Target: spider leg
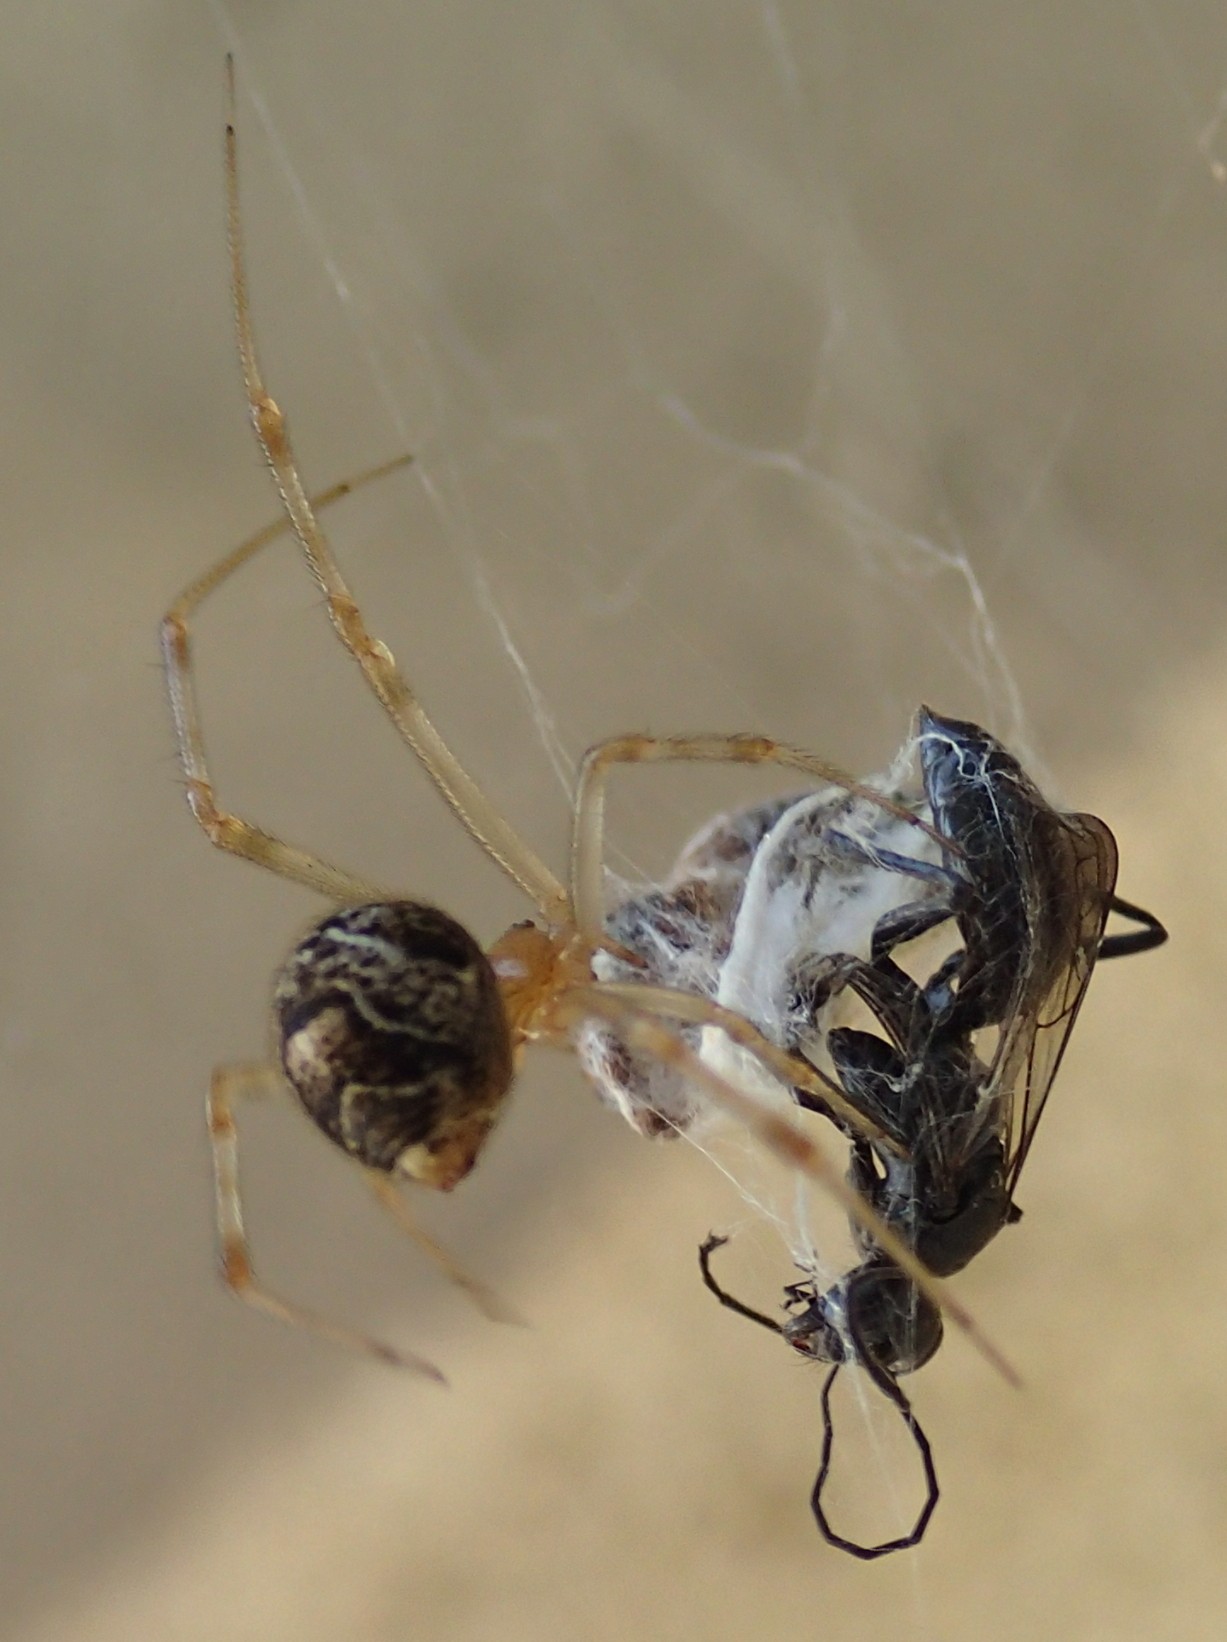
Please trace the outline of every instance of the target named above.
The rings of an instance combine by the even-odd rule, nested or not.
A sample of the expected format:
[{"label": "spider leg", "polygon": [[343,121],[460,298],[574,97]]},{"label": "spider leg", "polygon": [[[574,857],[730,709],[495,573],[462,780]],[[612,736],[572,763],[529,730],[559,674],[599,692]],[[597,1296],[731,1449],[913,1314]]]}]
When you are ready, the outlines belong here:
[{"label": "spider leg", "polygon": [[302,482],[282,411],[267,391],[258,362],[251,320],[238,189],[233,59],[227,58],[230,115],[226,129],[226,180],[232,292],[239,353],[252,423],[304,556],[325,598],[334,629],[359,666],[368,685],[446,802],[476,841],[537,906],[549,922],[562,922],[570,911],[565,888],[503,818],[453,754],[415,696],[387,646],[370,634],[319,524]]},{"label": "spider leg", "polygon": [[841,1086],[801,1057],[778,1047],[745,1017],[702,996],[671,988],[611,982],[599,983],[602,994],[623,1000],[628,1006],[657,1016],[717,1029],[759,1061],[774,1078],[793,1091],[807,1109],[819,1111],[903,1158],[907,1153],[875,1119],[850,1100]]},{"label": "spider leg", "polygon": [[978,1326],[972,1315],[927,1269],[906,1242],[887,1225],[801,1127],[751,1093],[712,1070],[661,1015],[693,1020],[690,994],[672,994],[666,989],[625,987],[596,983],[564,990],[536,1034],[542,1041],[558,1043],[588,1021],[599,1020],[612,1028],[630,1049],[655,1057],[703,1090],[716,1105],[738,1119],[772,1154],[829,1192],[890,1260],[900,1268],[1012,1385],[1020,1384],[1017,1373]]},{"label": "spider leg", "polygon": [[527,1320],[489,1285],[465,1271],[453,1257],[420,1226],[393,1178],[377,1170],[367,1170],[367,1176],[374,1194],[400,1227],[443,1272],[449,1280],[463,1291],[483,1315],[491,1321],[527,1327]]},{"label": "spider leg", "polygon": [[604,932],[604,828],[605,790],[613,765],[670,762],[707,762],[756,765],[769,763],[800,772],[813,779],[836,786],[916,826],[949,851],[953,845],[920,817],[874,788],[854,780],[838,768],[806,752],[762,736],[701,734],[666,737],[634,735],[611,738],[596,745],[586,753],[579,772],[571,852],[571,893],[577,927],[586,939],[598,943]]},{"label": "spider leg", "polygon": [[[269,543],[289,530],[289,522],[283,518],[253,535],[189,586],[166,612],[161,625],[161,644],[179,757],[185,775],[189,806],[212,844],[342,903],[384,898],[380,889],[315,855],[283,841],[218,806],[207,763],[196,695],[189,622],[203,600]],[[323,508],[408,463],[411,458],[405,455],[331,487],[316,498],[315,506]]]},{"label": "spider leg", "polygon": [[263,1288],[254,1275],[249,1242],[244,1228],[238,1166],[237,1131],[233,1109],[238,1099],[263,1097],[284,1087],[274,1066],[245,1064],[218,1068],[213,1074],[207,1104],[208,1125],[213,1154],[216,1214],[222,1273],[226,1284],[240,1299],[285,1323],[307,1329],[346,1348],[369,1355],[394,1366],[406,1368],[445,1385],[447,1380],[435,1365],[414,1354],[390,1346],[370,1336],[335,1323],[317,1313],[282,1299]]}]

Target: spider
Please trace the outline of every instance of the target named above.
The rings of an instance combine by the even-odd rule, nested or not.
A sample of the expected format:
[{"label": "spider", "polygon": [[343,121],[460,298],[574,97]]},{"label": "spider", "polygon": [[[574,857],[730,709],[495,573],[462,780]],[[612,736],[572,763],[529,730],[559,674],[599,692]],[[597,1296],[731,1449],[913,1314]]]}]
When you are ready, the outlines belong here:
[{"label": "spider", "polygon": [[[238,1102],[289,1087],[321,1131],[363,1169],[380,1199],[490,1315],[504,1315],[494,1298],[417,1229],[395,1185],[401,1177],[449,1192],[470,1172],[505,1104],[522,1050],[531,1043],[562,1046],[596,1027],[616,1041],[630,1060],[600,1068],[588,1054],[585,1067],[648,1133],[653,1123],[633,1092],[637,1066],[656,1065],[738,1119],[774,1154],[836,1196],[854,1220],[1009,1378],[1013,1375],[963,1307],[948,1297],[904,1242],[854,1190],[799,1124],[749,1088],[709,1066],[687,1040],[686,1029],[717,1029],[780,1084],[881,1146],[893,1145],[881,1126],[856,1112],[835,1082],[768,1038],[746,1017],[677,985],[655,948],[633,946],[634,908],[606,918],[603,849],[605,791],[615,766],[674,761],[780,765],[894,811],[891,801],[808,754],[764,737],[739,735],[619,736],[592,747],[582,761],[574,804],[568,879],[560,881],[507,822],[450,750],[384,643],[370,633],[319,524],[318,514],[355,488],[408,463],[405,456],[309,498],[278,406],[265,387],[254,343],[239,200],[233,63],[229,59],[225,165],[230,271],[240,361],[253,428],[281,496],[285,516],[238,547],[186,589],[163,618],[160,641],[189,808],[213,845],[324,895],[334,907],[296,944],[275,982],[273,1001],[278,1063],[219,1067],[212,1076],[207,1105],[223,1277],[238,1297],[279,1319],[442,1381],[436,1365],[279,1297],[257,1280],[243,1223],[235,1113]],[[536,918],[510,927],[487,951],[450,915],[422,901],[387,892],[221,807],[208,767],[193,678],[189,622],[201,602],[273,539],[291,531],[324,597],[331,624],[381,706],[461,824],[531,902]],[[659,1114],[661,1127],[678,1127],[689,1118]],[[600,978],[613,964],[624,978]],[[907,811],[904,820],[932,832]]]}]

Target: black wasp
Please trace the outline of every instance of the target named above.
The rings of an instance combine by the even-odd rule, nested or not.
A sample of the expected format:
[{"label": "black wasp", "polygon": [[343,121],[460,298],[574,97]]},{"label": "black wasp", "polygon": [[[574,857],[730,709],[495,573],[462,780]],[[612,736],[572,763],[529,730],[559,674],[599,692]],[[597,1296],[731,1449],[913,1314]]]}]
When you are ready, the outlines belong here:
[{"label": "black wasp", "polygon": [[[920,709],[915,732],[925,804],[943,843],[941,862],[924,862],[833,833],[829,842],[875,869],[906,874],[922,882],[927,895],[884,914],[873,928],[868,961],[841,953],[808,958],[798,970],[798,987],[813,1012],[845,985],[861,996],[884,1034],[838,1027],[828,1033],[828,1051],[849,1101],[897,1143],[899,1155],[853,1134],[849,1181],[938,1277],[960,1271],[1004,1226],[1020,1218],[1014,1191],[1096,960],[1143,951],[1167,939],[1157,918],[1116,896],[1117,850],[1110,828],[1094,815],[1056,811],[1009,752],[982,727]],[[710,1237],[699,1252],[704,1281],[722,1304],[781,1335],[802,1354],[832,1365],[822,1392],[823,1446],[811,1507],[827,1542],[865,1559],[919,1544],[940,1495],[931,1450],[897,1378],[926,1364],[943,1338],[940,1312],[865,1234],[853,1227],[862,1262],[823,1291],[812,1276],[786,1287],[784,1324],[735,1300],[712,1276],[709,1257],[725,1239]],[[834,1532],[822,1504],[834,1445],[829,1396],[841,1365],[855,1361],[898,1408],[922,1456],[926,1499],[909,1534],[867,1547]],[[921,984],[896,961],[895,950],[951,919],[961,944]],[[1112,912],[1140,926],[1128,933],[1104,934]]]}]

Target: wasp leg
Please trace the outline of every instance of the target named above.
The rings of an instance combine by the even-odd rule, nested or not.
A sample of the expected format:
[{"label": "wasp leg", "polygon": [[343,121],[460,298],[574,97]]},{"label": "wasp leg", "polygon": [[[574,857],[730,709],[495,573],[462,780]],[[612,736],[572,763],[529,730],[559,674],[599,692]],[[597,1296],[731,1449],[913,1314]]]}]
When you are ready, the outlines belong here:
[{"label": "wasp leg", "polygon": [[1154,915],[1112,894],[1109,900],[1109,911],[1144,927],[1127,934],[1106,935],[1101,940],[1098,951],[1099,958],[1109,958],[1130,955],[1150,950],[1164,944],[1169,936],[1167,930]]}]

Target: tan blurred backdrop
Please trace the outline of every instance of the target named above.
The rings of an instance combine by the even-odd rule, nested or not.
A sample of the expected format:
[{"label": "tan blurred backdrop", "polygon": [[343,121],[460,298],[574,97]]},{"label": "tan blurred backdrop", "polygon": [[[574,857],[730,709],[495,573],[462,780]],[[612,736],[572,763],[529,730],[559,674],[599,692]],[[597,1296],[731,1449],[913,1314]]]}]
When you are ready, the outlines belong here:
[{"label": "tan blurred backdrop", "polygon": [[[1220,1637],[1227,1622],[1223,957],[1227,560],[1227,132],[1227,14],[1211,3],[891,6],[724,0],[313,5],[233,2],[227,14],[203,4],[6,7],[1,118],[0,396],[6,425],[3,943],[2,1632],[24,1640],[597,1637]],[[704,1232],[753,1219],[690,1148],[645,1145],[598,1108],[569,1064],[532,1062],[489,1160],[430,1224],[532,1317],[531,1333],[473,1321],[290,1110],[253,1113],[247,1130],[253,1228],[264,1273],[291,1293],[434,1354],[454,1381],[446,1395],[280,1331],[225,1299],[213,1277],[202,1093],[212,1063],[263,1052],[268,974],[314,907],[306,895],[210,853],[183,809],[155,659],[155,620],[181,584],[275,509],[245,425],[228,317],[219,153],[225,45],[239,50],[243,167],[257,331],[314,485],[410,447],[419,466],[335,518],[354,583],[465,759],[550,859],[562,863],[565,762],[614,729],[761,728],[871,770],[893,749],[917,700],[985,721],[1032,751],[1055,793],[1110,818],[1122,843],[1122,889],[1170,921],[1169,950],[1099,974],[1024,1181],[1025,1218],[959,1285],[1028,1382],[1012,1394],[957,1340],[912,1385],[946,1492],[922,1551],[864,1568],[821,1545],[806,1508],[818,1441],[817,1379],[700,1292],[693,1253]],[[198,634],[205,708],[223,798],[273,829],[449,906],[487,940],[526,909],[451,825],[334,646],[308,580],[287,548],[218,600]],[[739,776],[627,778],[612,818],[618,847],[651,872],[703,816],[754,791]],[[886,1420],[852,1414],[840,1502],[850,1520],[894,1532],[916,1479]],[[780,1246],[759,1238],[736,1270],[764,1306],[791,1274]]]}]

